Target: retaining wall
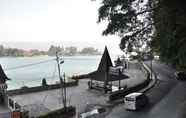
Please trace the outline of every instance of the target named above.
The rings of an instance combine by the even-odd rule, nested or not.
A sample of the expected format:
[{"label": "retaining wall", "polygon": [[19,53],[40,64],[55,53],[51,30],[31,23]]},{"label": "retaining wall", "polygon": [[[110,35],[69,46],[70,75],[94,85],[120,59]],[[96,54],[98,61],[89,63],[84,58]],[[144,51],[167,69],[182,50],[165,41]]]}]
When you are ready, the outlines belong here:
[{"label": "retaining wall", "polygon": [[[20,89],[11,90],[7,91],[8,96],[18,95],[31,93],[35,92],[39,92],[49,90],[57,89],[61,87],[61,84],[54,84],[50,85],[43,86],[29,87],[24,87]],[[74,81],[66,83],[66,87],[78,86],[76,85],[78,85],[78,81]]]},{"label": "retaining wall", "polygon": [[147,86],[150,82],[151,80],[150,76],[151,72],[149,68],[143,63],[140,62],[139,64],[141,65],[141,69],[144,73],[146,77],[146,80],[142,83],[134,87],[123,90],[117,91],[111,94],[110,93],[109,100],[109,101],[118,100],[116,99],[124,98],[126,95],[131,93],[134,92],[138,91],[142,89]]}]

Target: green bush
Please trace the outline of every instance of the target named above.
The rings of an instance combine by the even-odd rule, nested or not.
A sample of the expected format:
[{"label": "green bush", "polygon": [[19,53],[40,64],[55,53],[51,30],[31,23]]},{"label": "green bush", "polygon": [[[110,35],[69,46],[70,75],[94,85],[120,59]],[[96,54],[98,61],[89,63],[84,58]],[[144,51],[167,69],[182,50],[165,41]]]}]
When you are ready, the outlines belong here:
[{"label": "green bush", "polygon": [[47,86],[48,85],[46,79],[44,77],[42,80],[42,86]]}]

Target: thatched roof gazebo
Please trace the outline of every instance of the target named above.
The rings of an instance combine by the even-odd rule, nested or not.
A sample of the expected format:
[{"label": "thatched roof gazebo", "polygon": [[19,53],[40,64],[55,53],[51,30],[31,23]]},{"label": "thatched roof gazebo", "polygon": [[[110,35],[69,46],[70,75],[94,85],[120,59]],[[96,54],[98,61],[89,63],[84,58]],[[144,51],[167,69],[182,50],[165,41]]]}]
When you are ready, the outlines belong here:
[{"label": "thatched roof gazebo", "polygon": [[106,46],[100,62],[97,70],[93,72],[89,73],[89,77],[94,80],[100,81],[104,81],[108,79],[107,76],[108,76],[109,68],[112,67],[113,67],[113,66],[108,50]]},{"label": "thatched roof gazebo", "polygon": [[[108,90],[108,86],[107,88],[109,82],[115,81],[119,81],[120,84],[120,80],[124,79],[129,78],[128,76],[124,74],[119,70],[114,68],[107,48],[106,46],[100,62],[97,70],[88,74],[90,79],[91,79],[90,84],[89,82],[89,87],[92,88],[93,82],[92,84],[93,80],[103,82],[103,88],[105,92]],[[120,89],[120,85],[119,83],[119,87]]]}]

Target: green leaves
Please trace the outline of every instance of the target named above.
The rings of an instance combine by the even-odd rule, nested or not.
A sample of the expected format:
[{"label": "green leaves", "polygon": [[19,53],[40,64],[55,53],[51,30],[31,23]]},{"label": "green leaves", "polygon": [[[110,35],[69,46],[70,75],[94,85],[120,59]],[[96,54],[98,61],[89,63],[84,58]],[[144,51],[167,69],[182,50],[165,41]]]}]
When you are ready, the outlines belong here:
[{"label": "green leaves", "polygon": [[154,47],[160,54],[163,61],[169,62],[177,67],[186,68],[186,33],[185,35],[186,29],[186,22],[182,22],[185,21],[186,21],[186,9],[184,5],[183,7],[183,1],[181,0],[174,0],[170,1],[166,0],[162,0],[159,4],[161,7],[154,12],[154,20],[156,21],[155,25],[156,29],[156,35],[154,35]]},{"label": "green leaves", "polygon": [[[102,5],[99,9],[99,16],[98,21],[99,23],[105,20],[109,23],[108,24],[106,28],[103,32],[102,34],[105,35],[117,35],[121,37],[120,49],[130,51],[130,52],[133,51],[134,48],[139,48],[143,46],[141,45],[140,47],[141,42],[143,42],[149,38],[149,35],[152,35],[152,31],[151,33],[152,27],[151,28],[152,23],[151,20],[150,15],[147,15],[151,12],[147,6],[146,8],[147,3],[145,1],[141,0],[104,0],[102,1]],[[145,17],[143,16],[145,13]]]},{"label": "green leaves", "polygon": [[149,46],[155,51],[159,53],[162,59],[173,64],[183,67],[186,67],[186,12],[186,8],[184,4],[184,0],[126,0],[103,0],[102,5],[99,10],[99,22],[105,20],[109,23],[106,28],[103,32],[103,35],[117,35],[121,37],[121,41],[119,46],[121,50],[129,52],[136,50],[140,50],[144,45]]}]

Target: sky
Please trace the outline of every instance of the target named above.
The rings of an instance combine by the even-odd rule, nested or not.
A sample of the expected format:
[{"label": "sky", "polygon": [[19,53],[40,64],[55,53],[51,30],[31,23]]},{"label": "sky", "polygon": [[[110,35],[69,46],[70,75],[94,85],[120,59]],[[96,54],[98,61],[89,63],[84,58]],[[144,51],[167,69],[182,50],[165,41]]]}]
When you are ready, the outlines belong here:
[{"label": "sky", "polygon": [[107,45],[111,53],[115,53],[119,54],[122,53],[119,48],[119,44],[120,40],[117,36],[103,36],[101,35],[106,26],[106,22],[99,24],[97,24],[98,13],[98,9],[100,5],[100,0],[92,2],[91,0],[0,0],[0,44],[2,44],[6,47],[11,47],[29,49],[36,48],[42,50],[47,50],[51,44],[58,45],[69,46],[71,45],[80,47],[80,48],[88,46],[92,46],[101,50]]}]

